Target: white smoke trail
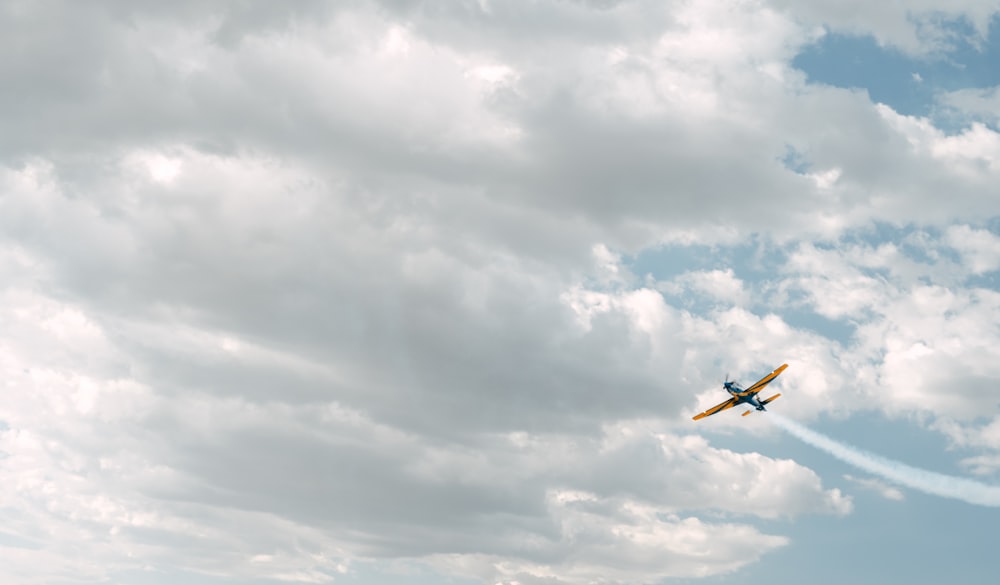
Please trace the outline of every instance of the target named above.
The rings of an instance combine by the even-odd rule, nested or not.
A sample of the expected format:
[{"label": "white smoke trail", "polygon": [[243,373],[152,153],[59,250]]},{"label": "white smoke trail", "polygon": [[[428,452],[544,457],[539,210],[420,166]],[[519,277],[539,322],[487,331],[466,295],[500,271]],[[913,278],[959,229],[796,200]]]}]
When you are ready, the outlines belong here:
[{"label": "white smoke trail", "polygon": [[846,445],[812,430],[774,412],[769,410],[766,417],[794,436],[807,443],[830,454],[844,462],[893,482],[925,493],[959,500],[978,505],[1000,507],[1000,486],[993,486],[968,479],[934,472],[914,467]]}]

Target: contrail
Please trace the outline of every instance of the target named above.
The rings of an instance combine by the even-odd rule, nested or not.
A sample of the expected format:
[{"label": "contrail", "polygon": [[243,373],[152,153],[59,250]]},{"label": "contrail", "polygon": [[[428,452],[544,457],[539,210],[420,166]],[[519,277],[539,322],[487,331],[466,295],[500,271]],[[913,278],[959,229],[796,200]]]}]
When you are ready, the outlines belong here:
[{"label": "contrail", "polygon": [[794,436],[809,444],[830,454],[844,462],[881,477],[891,482],[929,494],[955,499],[978,505],[1000,507],[1000,487],[986,484],[965,478],[947,475],[918,468],[858,449],[834,440],[769,410],[767,418]]}]

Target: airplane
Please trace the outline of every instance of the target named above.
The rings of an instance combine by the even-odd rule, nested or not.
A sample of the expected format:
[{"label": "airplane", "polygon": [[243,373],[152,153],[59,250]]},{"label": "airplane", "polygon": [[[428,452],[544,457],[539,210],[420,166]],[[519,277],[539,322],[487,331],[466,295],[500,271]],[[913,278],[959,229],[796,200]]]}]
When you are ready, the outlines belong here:
[{"label": "airplane", "polygon": [[[758,400],[757,395],[765,386],[771,382],[787,368],[789,364],[783,364],[766,376],[746,389],[741,388],[739,384],[733,381],[729,381],[727,377],[723,388],[732,395],[730,399],[694,416],[692,420],[699,420],[743,403],[749,404],[758,411],[765,411],[765,405],[778,398],[781,394],[776,394],[764,400]],[[744,417],[754,411],[748,410],[741,415]]]}]

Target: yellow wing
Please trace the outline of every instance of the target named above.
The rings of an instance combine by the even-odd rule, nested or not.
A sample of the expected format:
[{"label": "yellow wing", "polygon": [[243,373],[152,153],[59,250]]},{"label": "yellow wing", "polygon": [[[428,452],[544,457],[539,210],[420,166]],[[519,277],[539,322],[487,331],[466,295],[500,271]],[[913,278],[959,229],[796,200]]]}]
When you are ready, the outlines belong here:
[{"label": "yellow wing", "polygon": [[784,364],[766,376],[751,386],[738,394],[742,395],[746,395],[751,393],[760,391],[765,386],[771,382],[787,368],[789,364]]},{"label": "yellow wing", "polygon": [[730,398],[730,399],[711,408],[693,417],[693,420],[698,420],[717,413],[732,407],[736,404],[736,398]]}]

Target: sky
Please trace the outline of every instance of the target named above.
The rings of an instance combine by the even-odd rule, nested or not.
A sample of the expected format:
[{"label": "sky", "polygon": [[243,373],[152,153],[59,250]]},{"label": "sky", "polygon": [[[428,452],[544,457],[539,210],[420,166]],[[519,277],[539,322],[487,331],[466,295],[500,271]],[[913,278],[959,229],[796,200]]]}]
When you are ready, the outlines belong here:
[{"label": "sky", "polygon": [[[1000,462],[1000,1],[827,2],[812,0],[569,0],[206,2],[8,0],[0,9],[0,314],[0,582],[21,585],[272,585],[298,583],[453,585],[712,585],[994,582]],[[785,362],[769,413],[741,417],[738,408],[695,422],[691,416],[724,399],[723,379],[751,383]]]}]

